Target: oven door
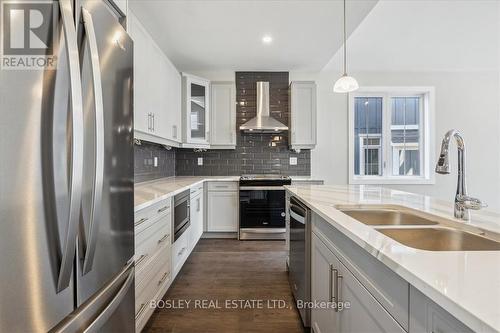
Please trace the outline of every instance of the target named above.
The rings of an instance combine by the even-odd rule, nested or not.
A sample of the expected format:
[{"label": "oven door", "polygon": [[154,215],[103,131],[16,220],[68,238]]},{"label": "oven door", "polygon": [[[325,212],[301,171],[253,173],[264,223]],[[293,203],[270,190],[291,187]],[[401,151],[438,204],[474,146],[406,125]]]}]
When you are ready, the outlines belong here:
[{"label": "oven door", "polygon": [[285,228],[285,192],[282,186],[278,186],[274,187],[240,187],[240,228]]}]

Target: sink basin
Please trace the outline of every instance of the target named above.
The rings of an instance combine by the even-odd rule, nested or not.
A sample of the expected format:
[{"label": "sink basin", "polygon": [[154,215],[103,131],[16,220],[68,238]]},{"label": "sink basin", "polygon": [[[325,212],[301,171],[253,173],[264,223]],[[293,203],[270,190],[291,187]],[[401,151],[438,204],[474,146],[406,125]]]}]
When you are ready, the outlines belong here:
[{"label": "sink basin", "polygon": [[467,232],[459,230],[441,227],[425,227],[423,228],[375,228],[380,232],[402,244],[413,248],[432,251],[496,251],[500,250],[500,242],[484,237]]},{"label": "sink basin", "polygon": [[435,225],[439,223],[431,220],[403,210],[387,209],[367,209],[363,208],[359,209],[352,209],[348,208],[344,209],[340,208],[341,211],[351,217],[367,225]]}]

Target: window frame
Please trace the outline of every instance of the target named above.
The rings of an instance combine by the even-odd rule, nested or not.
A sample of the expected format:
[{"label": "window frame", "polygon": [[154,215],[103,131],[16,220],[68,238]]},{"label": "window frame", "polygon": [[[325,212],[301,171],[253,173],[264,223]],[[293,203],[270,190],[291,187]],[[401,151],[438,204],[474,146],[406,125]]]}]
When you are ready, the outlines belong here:
[{"label": "window frame", "polygon": [[[365,159],[365,150],[372,149],[378,150],[379,158],[379,174],[382,169],[383,159],[383,157],[382,134],[366,134],[364,135],[359,137],[360,141],[359,146],[359,154],[360,162],[363,166]],[[365,145],[364,142],[365,139],[369,139],[371,138],[376,138],[380,140],[378,145],[374,145],[370,144]],[[360,174],[365,177],[365,168],[360,167]]]},{"label": "window frame", "polygon": [[[435,116],[434,112],[435,106],[435,88],[430,86],[421,87],[405,86],[385,86],[383,87],[360,87],[355,93],[350,93],[348,97],[349,141],[349,184],[366,184],[385,185],[396,184],[400,185],[421,184],[435,184],[435,176],[433,170],[433,165],[435,161],[435,148],[433,143],[435,139]],[[420,110],[419,114],[421,127],[420,132],[419,146],[423,151],[420,160],[420,175],[407,176],[393,175],[393,156],[392,158],[393,147],[391,144],[391,114],[392,110],[391,97],[414,97],[416,96],[421,97]],[[354,155],[355,143],[354,130],[355,122],[354,102],[356,97],[378,97],[382,98],[382,114],[381,159],[382,175],[354,175]]]}]

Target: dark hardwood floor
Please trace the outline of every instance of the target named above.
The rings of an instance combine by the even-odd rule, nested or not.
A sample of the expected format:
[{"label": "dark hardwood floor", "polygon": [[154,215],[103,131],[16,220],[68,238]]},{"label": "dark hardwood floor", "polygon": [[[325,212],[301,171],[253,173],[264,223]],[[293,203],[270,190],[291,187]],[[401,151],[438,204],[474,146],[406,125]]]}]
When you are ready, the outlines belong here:
[{"label": "dark hardwood floor", "polygon": [[[293,299],[289,286],[285,264],[286,253],[284,241],[241,241],[225,239],[201,239],[163,299],[167,301],[191,301],[188,309],[156,309],[143,332],[154,333],[164,332],[181,333],[220,333],[227,332],[256,333],[260,332],[279,333],[303,333],[300,318],[294,306]],[[226,305],[226,300],[244,300],[253,301],[254,307],[244,308],[250,303],[242,304],[236,310]],[[215,301],[210,309],[200,303],[196,307],[195,300]],[[279,300],[286,308],[278,308]],[[217,300],[219,308],[213,308]]]}]

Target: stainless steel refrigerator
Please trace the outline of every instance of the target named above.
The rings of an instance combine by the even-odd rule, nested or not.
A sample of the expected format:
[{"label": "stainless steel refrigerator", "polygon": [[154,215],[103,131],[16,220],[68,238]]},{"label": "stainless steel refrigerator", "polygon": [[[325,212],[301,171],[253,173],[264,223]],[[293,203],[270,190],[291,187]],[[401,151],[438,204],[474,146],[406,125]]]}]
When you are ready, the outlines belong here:
[{"label": "stainless steel refrigerator", "polygon": [[120,23],[114,9],[107,2],[100,0],[75,1],[61,0],[55,3],[53,20],[55,37],[49,48],[57,58],[56,68],[0,71],[0,332],[94,331],[105,332],[131,332],[135,330],[134,315],[134,284],[133,181],[133,43]]}]

